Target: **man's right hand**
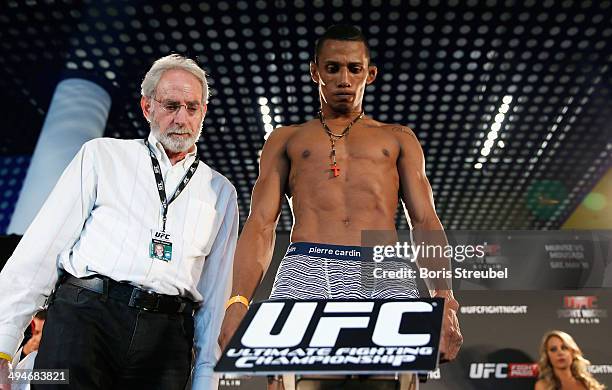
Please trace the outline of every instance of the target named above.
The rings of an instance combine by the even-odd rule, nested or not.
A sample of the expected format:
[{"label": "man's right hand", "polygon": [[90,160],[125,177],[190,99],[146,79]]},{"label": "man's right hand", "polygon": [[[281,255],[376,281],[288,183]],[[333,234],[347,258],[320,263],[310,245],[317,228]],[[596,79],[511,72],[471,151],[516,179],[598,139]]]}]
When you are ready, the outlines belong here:
[{"label": "man's right hand", "polygon": [[239,303],[234,303],[227,309],[225,315],[221,328],[220,334],[218,340],[219,345],[222,351],[224,350],[239,326],[246,313],[248,309],[243,305]]},{"label": "man's right hand", "polygon": [[0,390],[11,390],[10,379],[9,381],[8,377],[10,371],[10,368],[8,360],[7,360],[0,358]]}]

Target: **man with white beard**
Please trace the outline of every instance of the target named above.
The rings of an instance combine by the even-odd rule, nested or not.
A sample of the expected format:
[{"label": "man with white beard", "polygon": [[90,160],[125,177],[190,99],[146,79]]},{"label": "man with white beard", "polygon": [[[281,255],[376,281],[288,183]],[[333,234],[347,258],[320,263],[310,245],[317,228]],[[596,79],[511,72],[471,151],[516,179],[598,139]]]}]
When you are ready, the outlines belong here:
[{"label": "man with white beard", "polygon": [[33,314],[48,303],[48,316],[34,369],[42,374],[51,369],[69,369],[69,385],[45,384],[43,389],[104,389],[119,388],[184,389],[191,373],[193,348],[195,352],[192,381],[193,389],[217,388],[217,381],[212,371],[216,360],[217,340],[225,302],[229,296],[229,282],[238,228],[237,198],[235,189],[227,179],[199,160],[196,143],[200,136],[208,102],[208,88],[205,72],[192,60],[171,54],[156,61],[142,82],[141,108],[152,129],[145,140],[96,139],[86,143],[67,168],[0,274],[0,387],[5,386],[10,361]]}]

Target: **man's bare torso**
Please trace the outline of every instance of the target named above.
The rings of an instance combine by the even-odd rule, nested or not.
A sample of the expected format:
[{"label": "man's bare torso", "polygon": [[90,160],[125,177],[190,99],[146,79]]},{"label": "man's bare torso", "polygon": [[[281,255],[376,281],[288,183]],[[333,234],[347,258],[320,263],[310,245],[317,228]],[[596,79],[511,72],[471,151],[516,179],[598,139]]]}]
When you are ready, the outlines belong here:
[{"label": "man's bare torso", "polygon": [[402,152],[397,136],[401,132],[412,134],[409,128],[387,124],[365,117],[352,127],[348,135],[336,143],[336,155],[340,175],[335,178],[330,165],[331,143],[319,120],[315,119],[300,125],[287,127],[286,154],[290,166],[287,189],[295,220],[291,238],[293,242],[302,241],[327,243],[343,245],[360,245],[362,230],[394,230],[400,185],[397,162]]}]

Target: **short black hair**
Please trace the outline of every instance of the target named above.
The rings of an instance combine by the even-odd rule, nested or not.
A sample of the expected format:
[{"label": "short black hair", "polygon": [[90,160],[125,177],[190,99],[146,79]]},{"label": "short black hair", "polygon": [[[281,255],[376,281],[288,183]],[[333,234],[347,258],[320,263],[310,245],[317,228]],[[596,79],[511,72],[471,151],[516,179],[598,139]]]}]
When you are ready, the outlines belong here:
[{"label": "short black hair", "polygon": [[328,28],[322,36],[318,38],[315,45],[314,62],[318,65],[318,58],[324,43],[327,40],[332,40],[351,41],[362,42],[365,46],[368,62],[370,62],[370,50],[366,38],[361,31],[361,30],[354,26],[345,24],[341,24],[339,25],[334,25]]}]

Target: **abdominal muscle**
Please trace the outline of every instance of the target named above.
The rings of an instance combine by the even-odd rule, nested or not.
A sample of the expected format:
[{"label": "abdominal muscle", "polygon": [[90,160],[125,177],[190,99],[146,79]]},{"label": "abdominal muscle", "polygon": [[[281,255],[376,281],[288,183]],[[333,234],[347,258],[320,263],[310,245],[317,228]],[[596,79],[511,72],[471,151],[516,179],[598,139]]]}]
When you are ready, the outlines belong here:
[{"label": "abdominal muscle", "polygon": [[356,246],[362,246],[362,232],[366,230],[395,230],[395,215],[397,204],[397,191],[391,196],[384,197],[369,190],[361,190],[355,186],[347,186],[342,190],[336,186],[326,186],[315,191],[308,192],[296,191],[291,203],[295,221],[291,236],[291,242],[309,242]]}]

